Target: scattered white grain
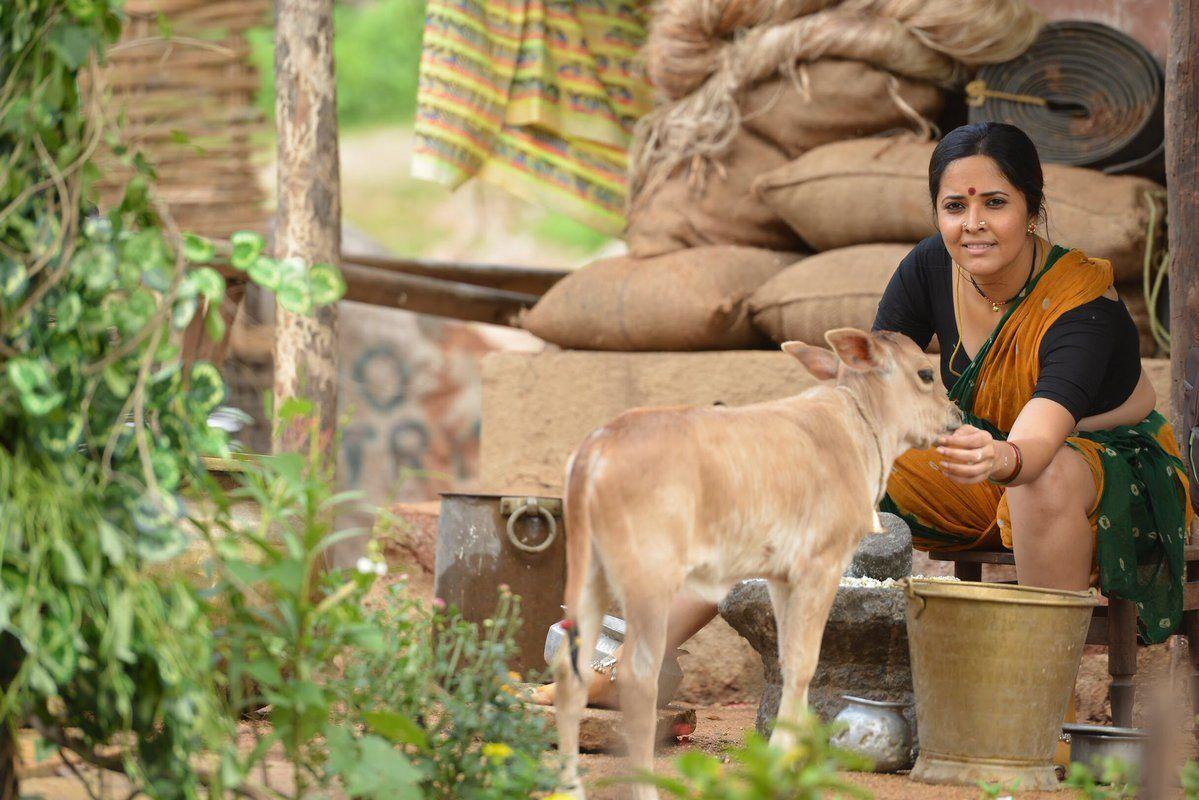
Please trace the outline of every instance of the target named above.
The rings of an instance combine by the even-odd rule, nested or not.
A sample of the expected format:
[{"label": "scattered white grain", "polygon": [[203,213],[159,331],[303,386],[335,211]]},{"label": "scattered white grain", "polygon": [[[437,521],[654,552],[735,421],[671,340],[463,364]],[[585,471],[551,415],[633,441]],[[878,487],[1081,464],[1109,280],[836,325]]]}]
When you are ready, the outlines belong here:
[{"label": "scattered white grain", "polygon": [[[890,578],[879,580],[867,577],[841,577],[839,586],[844,587],[889,588],[899,588],[903,582]],[[960,580],[953,576],[931,576],[913,575],[912,578],[925,580],[951,582]]]}]

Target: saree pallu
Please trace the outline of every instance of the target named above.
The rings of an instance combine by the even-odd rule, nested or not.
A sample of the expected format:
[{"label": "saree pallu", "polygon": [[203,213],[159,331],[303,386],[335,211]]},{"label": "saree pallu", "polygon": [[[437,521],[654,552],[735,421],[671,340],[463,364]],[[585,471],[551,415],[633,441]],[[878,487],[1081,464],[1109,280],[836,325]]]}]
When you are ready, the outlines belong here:
[{"label": "saree pallu", "polygon": [[[1150,643],[1164,641],[1181,622],[1185,534],[1191,515],[1187,481],[1171,426],[1156,410],[1137,425],[1071,435],[1065,443],[1083,457],[1095,480],[1097,500],[1088,515],[1094,534],[1100,587],[1107,596],[1128,599],[1137,605],[1140,635]],[[1042,270],[1014,302],[949,393],[969,424],[989,431],[996,438],[1003,440],[1032,396],[1040,369],[1039,352],[1042,338],[1061,315],[1104,294],[1112,284],[1111,262],[1089,258],[1079,251],[1053,247]],[[1011,548],[1011,516],[1005,488],[988,482],[963,486],[952,481],[939,470],[940,454],[931,449],[907,451],[895,464],[881,508],[900,515],[911,525],[915,547],[922,549],[963,550],[999,544]]]},{"label": "saree pallu", "polygon": [[637,51],[645,40],[648,3],[634,0],[428,0],[423,42],[411,174],[455,188],[472,176],[499,185],[522,198],[562,212],[601,231],[615,235],[624,229],[627,152],[634,124],[651,106],[651,92]]}]

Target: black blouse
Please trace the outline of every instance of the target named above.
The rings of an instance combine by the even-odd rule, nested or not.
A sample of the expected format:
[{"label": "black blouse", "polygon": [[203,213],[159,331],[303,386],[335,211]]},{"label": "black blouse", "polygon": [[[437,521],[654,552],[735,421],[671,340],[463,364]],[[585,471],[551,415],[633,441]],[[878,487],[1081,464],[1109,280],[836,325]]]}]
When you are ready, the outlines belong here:
[{"label": "black blouse", "polygon": [[[1041,369],[1032,396],[1050,398],[1067,409],[1077,420],[1115,409],[1132,395],[1141,374],[1138,331],[1122,301],[1099,297],[1060,316],[1044,335],[1040,348]],[[901,262],[884,292],[872,329],[903,332],[924,349],[935,333],[941,345],[941,376],[948,390],[970,362],[963,348],[954,346],[960,342],[953,306],[952,260],[939,233],[920,242]]]}]

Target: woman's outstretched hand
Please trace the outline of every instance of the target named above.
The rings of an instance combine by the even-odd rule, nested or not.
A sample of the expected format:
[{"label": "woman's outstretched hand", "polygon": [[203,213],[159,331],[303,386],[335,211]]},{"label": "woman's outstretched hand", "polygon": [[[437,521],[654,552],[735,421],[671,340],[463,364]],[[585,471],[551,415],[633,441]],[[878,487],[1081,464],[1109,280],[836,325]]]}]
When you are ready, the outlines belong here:
[{"label": "woman's outstretched hand", "polygon": [[996,442],[988,432],[969,425],[962,425],[951,434],[940,437],[936,450],[942,457],[940,464],[944,474],[952,480],[961,484],[975,484],[986,480],[994,468],[996,461]]}]

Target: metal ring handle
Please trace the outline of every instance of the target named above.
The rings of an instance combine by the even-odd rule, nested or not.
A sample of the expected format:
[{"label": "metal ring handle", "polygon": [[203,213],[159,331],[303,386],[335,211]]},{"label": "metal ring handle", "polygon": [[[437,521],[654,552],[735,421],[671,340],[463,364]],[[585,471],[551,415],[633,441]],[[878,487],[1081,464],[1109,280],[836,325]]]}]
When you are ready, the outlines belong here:
[{"label": "metal ring handle", "polygon": [[[507,521],[506,529],[509,542],[518,549],[524,552],[534,554],[542,552],[550,547],[556,538],[557,530],[556,522],[552,513],[547,509],[534,502],[527,503],[513,513]],[[549,527],[549,531],[544,541],[536,545],[529,545],[519,539],[515,531],[515,524],[517,520],[527,513],[530,509],[534,510],[546,520]]]}]

